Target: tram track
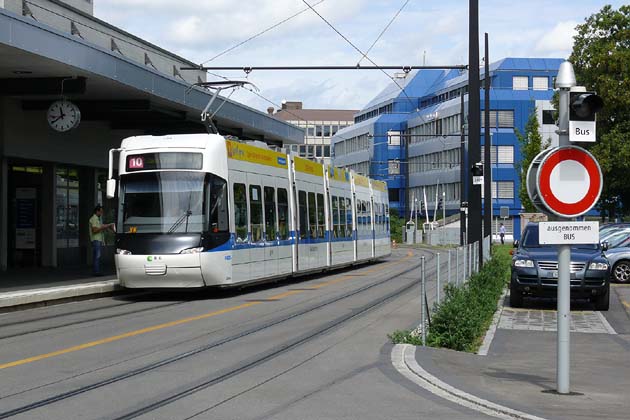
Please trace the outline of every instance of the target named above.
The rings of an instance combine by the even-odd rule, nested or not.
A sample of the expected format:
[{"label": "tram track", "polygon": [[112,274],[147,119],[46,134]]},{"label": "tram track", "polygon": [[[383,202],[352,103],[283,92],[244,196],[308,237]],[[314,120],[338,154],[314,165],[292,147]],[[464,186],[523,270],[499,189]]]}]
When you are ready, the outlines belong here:
[{"label": "tram track", "polygon": [[[189,301],[181,301],[177,302],[173,302],[161,305],[157,305],[146,308],[121,312],[114,314],[94,317],[77,321],[63,323],[56,325],[37,328],[10,334],[3,334],[0,331],[0,340],[20,337],[45,331],[51,331],[63,328],[70,327],[117,318],[130,315],[139,314],[156,310],[164,309],[189,303]],[[26,325],[54,318],[59,318],[69,316],[79,315],[83,313],[89,313],[95,310],[83,310],[67,314],[62,314],[47,318],[43,317],[32,320],[3,324],[0,330],[21,325]],[[136,304],[138,302],[130,302],[117,305],[111,305],[105,308],[100,308],[97,310],[109,310]]]},{"label": "tram track", "polygon": [[[154,370],[189,358],[199,354],[270,328],[323,308],[381,285],[396,277],[401,276],[419,268],[419,262],[406,269],[361,287],[326,300],[306,308],[277,318],[253,327],[241,332],[180,354],[163,359],[91,384],[86,385],[6,411],[0,413],[0,420],[50,405]],[[418,284],[418,280],[414,279],[395,291],[375,300],[351,313],[338,318],[312,331],[245,362],[233,367],[221,371],[213,377],[191,387],[132,412],[116,417],[116,419],[130,419],[150,412],[237,375],[276,357],[325,333],[403,294]],[[434,254],[432,250],[420,250],[427,254]]]}]

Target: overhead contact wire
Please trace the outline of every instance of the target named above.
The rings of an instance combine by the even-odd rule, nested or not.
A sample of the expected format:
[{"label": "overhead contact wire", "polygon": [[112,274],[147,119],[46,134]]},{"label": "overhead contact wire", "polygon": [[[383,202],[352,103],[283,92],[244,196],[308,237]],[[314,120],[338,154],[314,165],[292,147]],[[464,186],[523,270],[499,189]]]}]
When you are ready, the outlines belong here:
[{"label": "overhead contact wire", "polygon": [[[202,66],[222,56],[235,49],[256,38],[272,30],[303,13],[309,10],[309,8],[305,8],[300,11],[275,24],[252,36],[246,39],[223,51],[209,59],[201,63],[200,66]],[[316,6],[320,4],[326,0],[321,0],[316,3],[312,6]]]},{"label": "overhead contact wire", "polygon": [[400,8],[381,32],[376,39],[368,49],[363,55],[359,61],[358,60],[357,66],[359,66],[362,60],[367,57],[367,56],[375,45],[389,28],[409,2],[411,0],[406,0],[405,2]]},{"label": "overhead contact wire", "polygon": [[332,29],[350,45],[358,52],[364,56],[368,61],[376,67],[398,86],[398,87],[405,96],[412,106],[413,105],[416,109],[417,107],[408,95],[405,90],[397,81],[370,58],[366,55],[355,45],[345,36],[338,30],[327,20],[310,5],[306,0],[301,0]]}]

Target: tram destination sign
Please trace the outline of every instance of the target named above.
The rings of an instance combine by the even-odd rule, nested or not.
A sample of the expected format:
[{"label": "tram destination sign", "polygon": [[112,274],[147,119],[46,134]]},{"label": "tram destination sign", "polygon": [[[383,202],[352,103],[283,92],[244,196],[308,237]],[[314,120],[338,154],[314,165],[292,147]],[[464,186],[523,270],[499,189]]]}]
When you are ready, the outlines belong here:
[{"label": "tram destination sign", "polygon": [[599,244],[599,222],[539,222],[539,243],[551,245],[595,244]]}]

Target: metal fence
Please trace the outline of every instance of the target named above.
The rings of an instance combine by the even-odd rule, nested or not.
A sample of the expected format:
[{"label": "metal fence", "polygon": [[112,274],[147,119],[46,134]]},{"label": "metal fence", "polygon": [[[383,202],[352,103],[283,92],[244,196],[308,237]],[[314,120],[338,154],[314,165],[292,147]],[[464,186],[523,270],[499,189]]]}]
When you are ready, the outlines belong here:
[{"label": "metal fence", "polygon": [[[432,312],[435,305],[431,306],[431,303],[439,305],[442,300],[444,289],[448,284],[454,284],[457,288],[467,283],[471,276],[479,272],[479,241],[459,247],[444,250],[435,254],[431,261],[435,260],[435,271],[427,269],[427,261],[425,256],[421,256],[421,324],[418,331],[422,337],[422,344],[426,345],[426,327],[430,325]],[[487,262],[491,257],[490,249],[491,239],[489,235],[483,239],[483,262]]]}]

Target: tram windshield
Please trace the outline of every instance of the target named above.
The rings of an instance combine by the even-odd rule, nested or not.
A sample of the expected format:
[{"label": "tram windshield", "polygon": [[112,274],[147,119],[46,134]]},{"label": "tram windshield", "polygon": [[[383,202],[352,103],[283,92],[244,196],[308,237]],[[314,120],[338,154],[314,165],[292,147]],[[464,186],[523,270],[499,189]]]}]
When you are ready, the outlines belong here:
[{"label": "tram windshield", "polygon": [[171,171],[167,172],[136,173],[124,175],[121,180],[122,233],[199,233],[206,230],[206,219],[204,215],[204,181],[206,174],[198,172]]}]

